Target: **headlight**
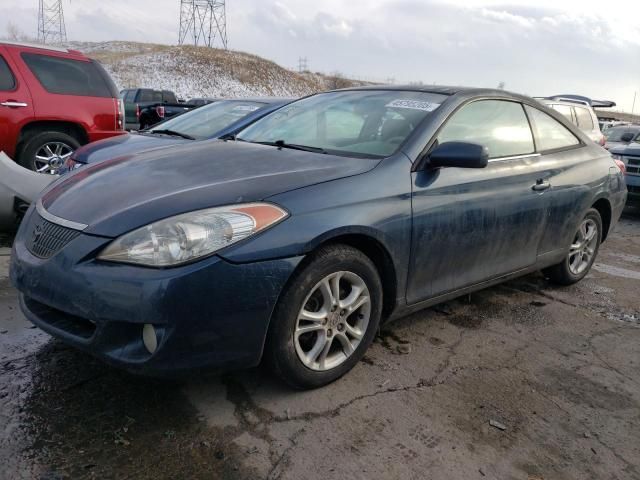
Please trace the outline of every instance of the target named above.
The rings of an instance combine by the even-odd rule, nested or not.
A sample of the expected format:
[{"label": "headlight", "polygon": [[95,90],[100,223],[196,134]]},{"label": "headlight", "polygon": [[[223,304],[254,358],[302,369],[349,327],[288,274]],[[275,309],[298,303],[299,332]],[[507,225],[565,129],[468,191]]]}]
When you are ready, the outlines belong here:
[{"label": "headlight", "polygon": [[208,256],[223,248],[249,237],[275,224],[288,216],[287,212],[275,205],[264,203],[251,203],[201,210],[179,215],[156,222],[128,233],[113,241],[98,255],[98,259],[112,262],[127,263],[156,267],[167,267],[186,263],[202,257]]},{"label": "headlight", "polygon": [[612,159],[617,160],[621,160],[621,161],[623,160],[623,156],[619,154],[611,154]]}]

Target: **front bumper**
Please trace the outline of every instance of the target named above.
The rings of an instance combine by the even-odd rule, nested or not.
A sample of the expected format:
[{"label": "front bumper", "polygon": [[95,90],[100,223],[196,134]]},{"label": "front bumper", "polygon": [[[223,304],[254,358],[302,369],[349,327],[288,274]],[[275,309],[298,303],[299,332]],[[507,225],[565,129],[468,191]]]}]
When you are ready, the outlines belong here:
[{"label": "front bumper", "polygon": [[627,204],[632,205],[640,205],[640,175],[633,175],[627,174],[625,177],[625,181],[627,185],[628,194],[627,199]]},{"label": "front bumper", "polygon": [[[232,264],[214,256],[193,264],[169,269],[155,269],[99,262],[93,258],[111,239],[81,234],[50,259],[40,259],[26,249],[22,230],[15,241],[10,274],[11,280],[21,294],[21,308],[27,318],[46,332],[109,363],[136,373],[155,376],[176,375],[200,369],[223,370],[256,366],[260,360],[272,311],[285,284],[302,257],[243,264]],[[142,328],[145,323],[153,324],[157,331],[158,347],[153,354],[148,353],[142,341]]]}]

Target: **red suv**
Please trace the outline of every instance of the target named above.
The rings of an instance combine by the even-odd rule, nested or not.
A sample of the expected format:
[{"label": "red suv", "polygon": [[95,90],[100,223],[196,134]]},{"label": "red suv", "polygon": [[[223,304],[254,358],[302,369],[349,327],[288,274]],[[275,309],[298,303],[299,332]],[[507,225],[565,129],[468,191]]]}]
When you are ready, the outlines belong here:
[{"label": "red suv", "polygon": [[19,44],[0,41],[0,149],[23,166],[37,172],[54,174],[75,149],[84,144],[124,133],[124,108],[117,89],[110,77],[100,64],[77,51],[39,45]]}]

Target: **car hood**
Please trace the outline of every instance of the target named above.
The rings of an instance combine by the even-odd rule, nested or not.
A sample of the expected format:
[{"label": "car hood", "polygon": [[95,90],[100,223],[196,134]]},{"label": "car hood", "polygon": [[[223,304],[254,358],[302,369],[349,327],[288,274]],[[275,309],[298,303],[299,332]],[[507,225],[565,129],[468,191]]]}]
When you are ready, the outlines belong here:
[{"label": "car hood", "polygon": [[80,148],[74,153],[73,158],[76,162],[86,164],[94,163],[121,156],[159,148],[165,148],[168,146],[190,142],[191,141],[177,137],[173,137],[162,135],[130,134],[125,134],[94,142]]},{"label": "car hood", "polygon": [[69,221],[86,225],[85,233],[106,236],[116,236],[154,221],[185,212],[222,205],[258,201],[279,193],[327,181],[363,173],[375,167],[380,161],[321,154],[247,143],[217,141],[213,140],[174,146],[159,150],[115,158],[81,168],[50,186],[41,197],[42,204],[49,213]]},{"label": "car hood", "polygon": [[628,144],[622,144],[613,146],[610,150],[610,153],[622,155],[640,156],[640,143],[635,142]]}]

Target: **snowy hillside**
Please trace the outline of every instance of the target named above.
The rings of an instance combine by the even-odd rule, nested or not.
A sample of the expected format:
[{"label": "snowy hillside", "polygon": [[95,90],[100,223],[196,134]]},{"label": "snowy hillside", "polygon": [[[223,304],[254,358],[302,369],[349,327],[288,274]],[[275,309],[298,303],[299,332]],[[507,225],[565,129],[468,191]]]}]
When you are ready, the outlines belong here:
[{"label": "snowy hillside", "polygon": [[174,90],[179,98],[206,97],[287,96],[300,96],[319,91],[336,88],[342,88],[363,83],[315,73],[300,74],[281,67],[275,63],[247,53],[189,46],[172,46],[126,42],[86,43],[74,42],[66,46],[82,51],[87,55],[100,61],[112,76],[119,88],[143,87]]}]

